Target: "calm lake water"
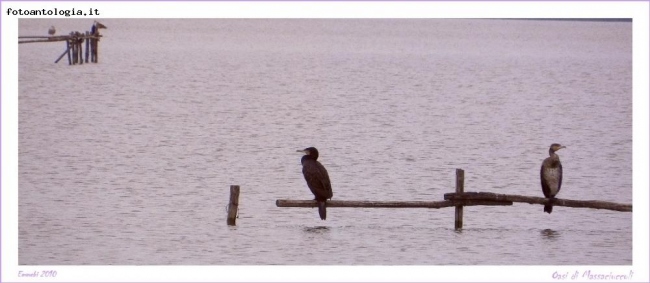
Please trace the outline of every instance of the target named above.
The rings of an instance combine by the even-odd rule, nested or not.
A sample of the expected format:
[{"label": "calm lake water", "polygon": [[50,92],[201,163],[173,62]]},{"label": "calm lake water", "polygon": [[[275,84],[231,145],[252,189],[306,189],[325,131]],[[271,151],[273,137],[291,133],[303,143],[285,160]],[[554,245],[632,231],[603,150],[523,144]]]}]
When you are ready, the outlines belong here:
[{"label": "calm lake water", "polygon": [[[69,67],[66,60],[53,64],[64,49],[64,43],[19,44],[19,265],[587,265],[632,265],[632,213],[555,206],[552,214],[543,213],[543,206],[517,203],[509,207],[465,207],[463,231],[453,231],[454,209],[373,209],[329,208],[327,221],[320,221],[316,208],[276,208],[276,199],[313,199],[302,176],[299,149],[315,145],[331,177],[335,200],[438,201],[455,188],[455,168],[465,169],[465,190],[542,196],[538,170],[552,142],[568,146],[559,152],[565,175],[559,198],[632,203],[632,22],[431,19],[308,20],[250,19],[163,20],[105,19],[98,63]],[[89,30],[93,21],[66,19],[19,20],[20,35],[44,35],[51,24],[61,33]],[[239,217],[235,228],[225,225],[230,185],[241,185]]]}]

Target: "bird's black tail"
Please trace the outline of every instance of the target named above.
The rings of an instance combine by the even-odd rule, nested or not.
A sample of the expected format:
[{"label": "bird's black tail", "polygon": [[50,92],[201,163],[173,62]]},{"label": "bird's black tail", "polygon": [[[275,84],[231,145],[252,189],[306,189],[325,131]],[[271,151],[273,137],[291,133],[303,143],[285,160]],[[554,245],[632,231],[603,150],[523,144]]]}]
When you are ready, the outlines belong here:
[{"label": "bird's black tail", "polygon": [[550,203],[552,204],[547,205],[544,206],[544,212],[549,213],[549,215],[552,211],[553,207],[552,205],[553,198],[550,198]]},{"label": "bird's black tail", "polygon": [[544,208],[544,212],[546,212],[550,214],[552,211],[553,206],[551,205],[545,205]]},{"label": "bird's black tail", "polygon": [[318,201],[319,211],[319,215],[321,219],[322,220],[326,220],[326,202],[324,201]]}]

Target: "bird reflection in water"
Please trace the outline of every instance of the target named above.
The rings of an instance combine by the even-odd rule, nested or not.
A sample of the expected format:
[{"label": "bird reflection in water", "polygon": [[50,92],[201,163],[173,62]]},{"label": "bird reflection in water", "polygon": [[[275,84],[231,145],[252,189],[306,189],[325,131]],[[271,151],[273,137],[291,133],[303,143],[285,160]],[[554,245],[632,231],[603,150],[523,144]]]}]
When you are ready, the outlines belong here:
[{"label": "bird reflection in water", "polygon": [[554,240],[556,240],[558,237],[559,239],[560,233],[559,232],[551,229],[543,229],[545,230],[541,230],[541,235],[543,239]]},{"label": "bird reflection in water", "polygon": [[304,232],[309,233],[322,233],[329,232],[329,227],[323,226],[315,226],[313,227],[305,227],[303,230]]}]

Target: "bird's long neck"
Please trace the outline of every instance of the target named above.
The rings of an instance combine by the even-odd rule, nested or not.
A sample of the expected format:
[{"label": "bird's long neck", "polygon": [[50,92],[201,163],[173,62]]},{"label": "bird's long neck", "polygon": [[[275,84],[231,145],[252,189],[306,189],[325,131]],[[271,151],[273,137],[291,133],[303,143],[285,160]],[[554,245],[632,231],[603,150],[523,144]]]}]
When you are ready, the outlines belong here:
[{"label": "bird's long neck", "polygon": [[555,152],[553,149],[549,149],[549,153],[552,164],[556,164],[560,161],[559,157]]},{"label": "bird's long neck", "polygon": [[310,155],[303,155],[301,159],[301,163],[302,165],[305,161],[310,160],[316,160]]}]

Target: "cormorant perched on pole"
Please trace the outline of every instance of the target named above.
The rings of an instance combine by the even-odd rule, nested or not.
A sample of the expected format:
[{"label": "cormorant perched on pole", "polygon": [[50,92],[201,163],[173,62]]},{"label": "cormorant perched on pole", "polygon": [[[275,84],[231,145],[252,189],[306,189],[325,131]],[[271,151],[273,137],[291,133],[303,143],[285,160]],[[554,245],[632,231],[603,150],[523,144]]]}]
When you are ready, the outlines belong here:
[{"label": "cormorant perched on pole", "polygon": [[50,35],[54,35],[56,31],[55,27],[53,26],[51,26],[48,31],[49,36]]},{"label": "cormorant perched on pole", "polygon": [[[543,193],[546,198],[553,199],[557,195],[560,190],[562,182],[562,167],[559,156],[555,152],[560,149],[566,147],[556,143],[550,145],[549,152],[550,157],[546,158],[543,162],[540,171],[540,176],[542,188]],[[552,211],[552,201],[551,204],[544,206],[544,212],[551,213]]]},{"label": "cormorant perched on pole", "polygon": [[95,20],[91,28],[91,35],[96,35],[94,34],[98,33],[98,29],[106,29],[108,28],[104,25],[96,21]]},{"label": "cormorant perched on pole", "polygon": [[326,200],[332,198],[333,194],[330,181],[327,170],[325,168],[321,163],[317,161],[319,154],[318,150],[312,146],[303,150],[298,150],[298,152],[303,152],[305,155],[300,159],[303,167],[302,172],[309,188],[314,195],[319,207],[319,215],[322,220],[326,220]]}]

